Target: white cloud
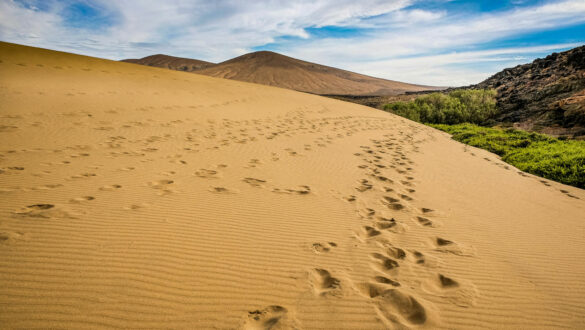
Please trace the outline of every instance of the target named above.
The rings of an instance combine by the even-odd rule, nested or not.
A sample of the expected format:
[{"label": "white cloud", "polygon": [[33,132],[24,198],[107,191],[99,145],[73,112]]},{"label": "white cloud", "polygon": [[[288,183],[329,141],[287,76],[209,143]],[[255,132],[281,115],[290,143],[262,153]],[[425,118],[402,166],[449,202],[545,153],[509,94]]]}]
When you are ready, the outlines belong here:
[{"label": "white cloud", "polygon": [[[388,72],[381,77],[394,80],[407,81],[438,86],[462,86],[479,82],[487,78],[496,72],[506,67],[527,62],[527,57],[514,55],[519,54],[533,54],[548,53],[562,49],[573,48],[581,44],[570,44],[557,44],[544,46],[507,48],[478,51],[456,52],[445,54],[404,58],[363,63],[356,66],[357,71],[372,75],[378,72],[378,68],[383,67]],[[471,66],[463,64],[476,64]]]},{"label": "white cloud", "polygon": [[[164,53],[213,61],[222,61],[249,51],[253,48],[277,41],[280,45],[283,53],[298,58],[396,80],[430,84],[453,85],[472,82],[485,76],[485,72],[461,67],[454,70],[456,63],[472,63],[476,61],[521,61],[513,57],[527,57],[525,52],[498,50],[492,53],[468,51],[484,43],[529,32],[556,28],[585,22],[585,2],[581,0],[563,0],[530,7],[522,7],[495,14],[477,14],[469,16],[444,11],[415,9],[408,7],[418,0],[378,0],[364,1],[346,0],[256,1],[220,0],[216,1],[194,0],[140,0],[95,0],[92,4],[116,15],[115,24],[103,29],[76,29],[68,27],[61,14],[63,7],[75,0],[51,1],[41,2],[51,9],[42,11],[32,8],[35,2],[25,7],[12,0],[0,0],[0,36],[1,40],[113,59],[144,56],[156,53]],[[368,29],[366,33],[347,38],[314,38],[305,29],[333,26]],[[281,41],[279,37],[299,37],[293,41]],[[434,67],[424,65],[426,61],[433,61]],[[462,53],[452,53],[456,49],[468,50]]]}]

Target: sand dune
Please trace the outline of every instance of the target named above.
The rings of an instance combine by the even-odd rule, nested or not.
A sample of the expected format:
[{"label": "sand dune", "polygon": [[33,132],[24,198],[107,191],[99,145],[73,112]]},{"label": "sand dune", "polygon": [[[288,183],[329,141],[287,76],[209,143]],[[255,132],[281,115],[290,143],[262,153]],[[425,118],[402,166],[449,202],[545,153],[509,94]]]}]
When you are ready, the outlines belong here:
[{"label": "sand dune", "polygon": [[259,51],[240,56],[217,64],[185,58],[181,58],[164,55],[154,55],[139,59],[122,60],[127,62],[192,72],[199,74],[284,88],[323,95],[372,95],[393,96],[410,92],[437,89],[443,89],[438,87],[424,86],[377,78],[340,69],[300,60],[269,51]]},{"label": "sand dune", "polygon": [[513,328],[582,328],[585,323],[585,221],[585,192],[519,172],[492,154],[456,143],[444,133],[371,108],[283,89],[49,51],[3,43],[0,47],[0,321],[2,328],[100,328],[341,329],[430,328],[434,329]]}]

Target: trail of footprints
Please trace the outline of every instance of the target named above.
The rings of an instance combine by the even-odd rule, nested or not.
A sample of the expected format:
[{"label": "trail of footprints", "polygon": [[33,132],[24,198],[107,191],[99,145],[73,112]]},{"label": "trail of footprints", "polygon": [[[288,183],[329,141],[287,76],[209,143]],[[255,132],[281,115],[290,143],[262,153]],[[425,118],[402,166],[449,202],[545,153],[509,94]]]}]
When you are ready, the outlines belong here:
[{"label": "trail of footprints", "polygon": [[[362,146],[360,152],[355,153],[364,163],[357,167],[364,171],[364,178],[355,183],[355,193],[344,197],[346,201],[356,205],[358,215],[366,222],[356,234],[356,238],[363,244],[375,243],[379,250],[369,255],[371,267],[377,274],[368,282],[355,285],[360,293],[372,301],[380,317],[390,326],[400,325],[405,326],[414,326],[424,324],[432,324],[434,317],[428,311],[427,301],[416,297],[422,294],[405,278],[409,285],[403,287],[401,273],[402,268],[414,270],[418,273],[431,273],[429,286],[443,294],[448,290],[456,290],[460,288],[460,283],[447,275],[433,272],[437,262],[436,257],[431,257],[416,249],[408,249],[393,245],[387,233],[402,235],[408,231],[409,225],[399,222],[388,214],[412,215],[413,221],[418,227],[431,229],[440,226],[440,221],[433,219],[434,209],[415,207],[416,179],[413,173],[412,162],[408,156],[408,152],[416,152],[416,142],[411,134],[402,133],[397,136],[387,134],[383,140],[372,140],[372,146]],[[435,236],[429,232],[429,244],[431,251],[450,253],[457,255],[472,255],[458,244],[447,239]],[[363,194],[370,196],[379,196],[377,205],[362,205],[359,197]],[[470,300],[474,297],[473,289],[467,289]]]},{"label": "trail of footprints", "polygon": [[[342,198],[348,202],[355,204],[358,216],[365,222],[357,234],[358,240],[363,244],[375,243],[379,250],[369,255],[370,265],[376,273],[369,282],[355,285],[359,292],[374,304],[380,317],[390,324],[417,325],[429,322],[429,313],[425,302],[410,288],[404,288],[401,268],[416,267],[432,268],[435,258],[418,250],[402,248],[391,244],[387,234],[405,234],[410,226],[390,215],[399,213],[412,215],[414,224],[429,230],[440,226],[441,222],[433,217],[434,210],[416,207],[416,179],[409,154],[417,151],[416,126],[410,125],[410,131],[384,135],[383,139],[371,140],[371,145],[363,146],[353,154],[363,162],[358,167],[365,174],[355,185],[352,193]],[[99,145],[107,150],[107,158],[135,157],[144,163],[159,158],[189,169],[185,155],[194,153],[211,152],[234,145],[258,142],[262,139],[271,141],[303,134],[320,134],[312,142],[297,149],[289,147],[272,153],[269,159],[251,158],[244,167],[250,169],[260,167],[267,161],[277,162],[288,157],[300,157],[327,147],[337,140],[363,131],[388,130],[389,123],[386,119],[350,116],[338,117],[307,118],[311,111],[299,110],[282,117],[252,120],[209,120],[203,123],[194,123],[188,118],[159,122],[147,118],[122,124],[116,129],[115,121],[97,120],[98,114],[80,113],[62,114],[80,119],[75,125],[90,126],[105,133],[104,139]],[[247,329],[268,329],[276,327],[296,327],[296,322],[284,306],[273,305],[249,312],[243,326]],[[341,295],[344,283],[339,276],[317,265],[309,273],[309,280],[315,295],[319,297],[335,297]],[[75,219],[77,215],[63,206],[45,203],[30,204],[14,212],[14,216],[40,219],[61,218]],[[221,164],[211,167],[190,169],[196,179],[209,181],[208,192],[218,194],[236,194],[239,190],[217,184],[223,177],[222,172],[229,166]],[[62,153],[65,158],[59,163],[50,163],[46,166],[66,166],[72,162],[92,158],[91,147],[80,145],[67,148],[75,153],[67,153],[62,150],[0,151],[0,159],[5,163],[12,154],[31,152]],[[292,187],[278,187],[264,178],[244,177],[240,181],[253,188],[266,189],[277,194],[306,195],[313,193],[309,184]],[[464,256],[473,252],[448,239],[429,234],[428,243],[432,251]],[[461,282],[445,274],[435,273],[430,285],[439,290],[457,290],[463,286]],[[177,181],[170,179],[161,179],[145,183],[161,196],[176,192]],[[0,118],[0,133],[5,134],[19,130],[25,117],[4,117]],[[133,139],[123,135],[126,130],[154,128],[158,132],[163,128],[172,128],[173,132]],[[310,247],[318,256],[334,253],[338,246],[335,242],[316,242]],[[26,171],[19,163],[0,168],[0,175],[19,175]],[[20,240],[24,233],[0,233],[0,243]],[[70,204],[87,204],[97,200],[93,195],[70,198]],[[90,180],[97,174],[89,172],[74,175],[65,180]],[[123,189],[122,185],[111,184],[100,187],[99,191],[114,192]],[[360,204],[363,194],[374,195],[377,202],[372,205]],[[177,150],[167,145],[180,145],[181,151],[162,155],[162,150]],[[137,210],[149,205],[145,203],[129,205],[128,210]],[[62,184],[46,184],[38,189],[58,189]],[[138,108],[142,118],[154,107]],[[111,109],[98,116],[114,116],[117,110]],[[134,171],[137,166],[127,166],[117,171]],[[183,134],[177,133],[177,127],[184,127]],[[575,197],[567,191],[560,191],[570,197]],[[32,123],[34,127],[42,127],[41,123]],[[176,172],[170,171],[164,175],[172,176]],[[117,134],[106,133],[117,129]]]}]

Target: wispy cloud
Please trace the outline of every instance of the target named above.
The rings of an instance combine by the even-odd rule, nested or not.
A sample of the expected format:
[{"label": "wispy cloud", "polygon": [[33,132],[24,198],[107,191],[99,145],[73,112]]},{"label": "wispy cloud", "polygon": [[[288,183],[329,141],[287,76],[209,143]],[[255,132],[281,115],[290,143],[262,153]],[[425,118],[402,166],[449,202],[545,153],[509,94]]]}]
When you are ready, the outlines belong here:
[{"label": "wispy cloud", "polygon": [[384,78],[399,80],[413,80],[439,86],[459,86],[481,81],[494,74],[502,63],[507,67],[526,62],[527,57],[516,55],[521,54],[530,55],[547,53],[576,47],[580,45],[575,43],[557,44],[542,46],[496,49],[462,52],[454,52],[446,54],[424,56],[408,57],[379,61],[366,62],[357,66],[357,70],[369,74],[377,73],[377,68],[384,67],[389,74]]},{"label": "wispy cloud", "polygon": [[[390,79],[429,84],[456,85],[476,82],[504,66],[527,61],[545,52],[569,48],[585,41],[585,4],[582,0],[542,1],[525,1],[509,0],[506,8],[484,9],[459,8],[456,2],[444,0],[381,0],[361,1],[349,0],[253,1],[223,0],[215,1],[193,0],[142,0],[138,2],[130,0],[0,0],[0,40],[8,41],[114,59],[145,56],[155,53],[164,53],[213,61],[221,61],[255,49],[274,49],[295,57]],[[501,45],[501,41],[541,31],[553,31],[569,26],[582,26],[580,36],[559,35],[558,40],[514,45]]]}]

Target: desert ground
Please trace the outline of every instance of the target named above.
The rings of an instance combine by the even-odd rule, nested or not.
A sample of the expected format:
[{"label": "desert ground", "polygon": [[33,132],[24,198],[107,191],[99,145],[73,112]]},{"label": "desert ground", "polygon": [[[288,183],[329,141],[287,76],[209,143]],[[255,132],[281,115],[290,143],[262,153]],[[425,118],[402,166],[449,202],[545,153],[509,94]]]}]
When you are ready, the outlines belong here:
[{"label": "desert ground", "polygon": [[447,134],[393,115],[359,105],[285,89],[2,43],[0,52],[0,328],[15,328],[356,329],[417,328],[440,329],[509,328],[585,328],[585,191],[525,174],[487,152],[452,141]]}]

